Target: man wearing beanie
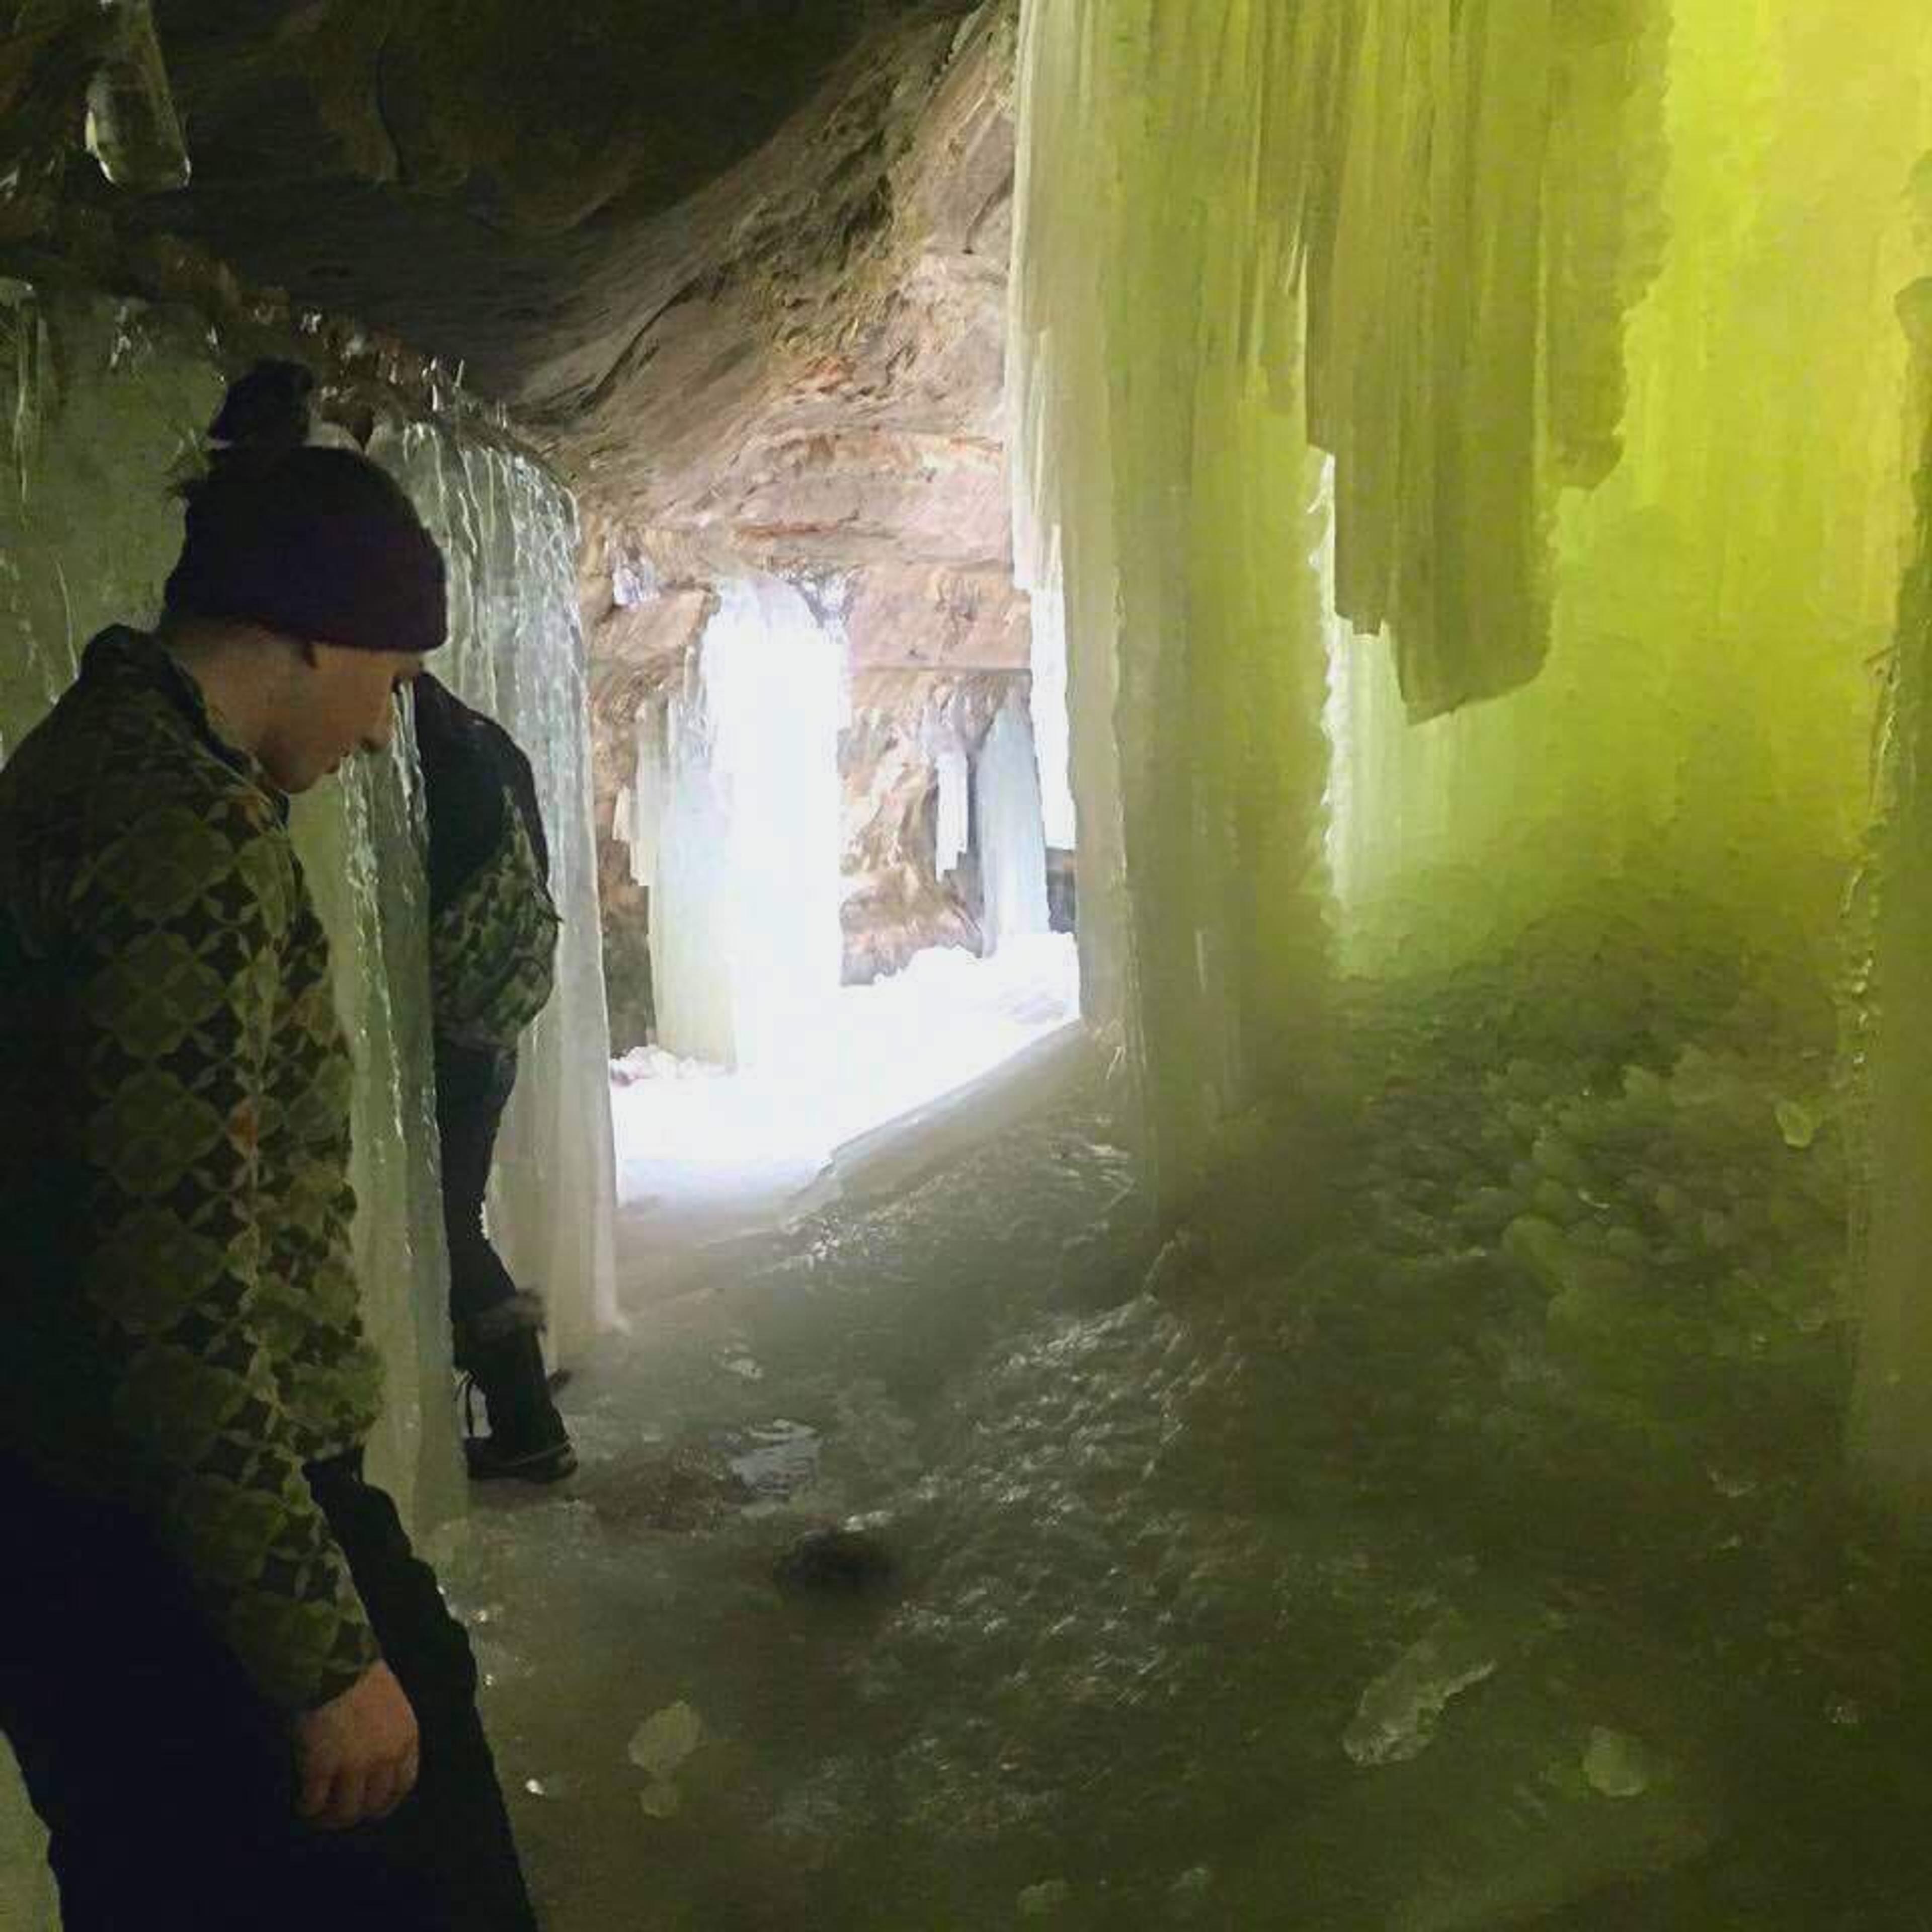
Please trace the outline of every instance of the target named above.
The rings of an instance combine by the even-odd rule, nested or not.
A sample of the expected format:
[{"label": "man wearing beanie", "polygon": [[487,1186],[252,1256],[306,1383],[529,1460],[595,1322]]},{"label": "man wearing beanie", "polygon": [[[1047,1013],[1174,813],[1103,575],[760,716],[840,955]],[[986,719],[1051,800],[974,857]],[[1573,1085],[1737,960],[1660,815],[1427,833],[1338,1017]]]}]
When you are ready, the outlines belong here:
[{"label": "man wearing beanie", "polygon": [[157,634],[110,629],[89,646],[79,680],[0,772],[0,1206],[10,1234],[0,1366],[0,1504],[17,1560],[0,1598],[0,1718],[45,1823],[68,1932],[189,1924],[208,1932],[316,1932],[359,1924],[395,1932],[532,1932],[534,1924],[479,1718],[470,1646],[361,1458],[380,1404],[380,1366],[359,1321],[348,1173],[352,1065],[335,1015],[326,944],[286,830],[288,799],[391,736],[397,695],[444,636],[442,560],[398,485],[355,452],[305,446],[307,377],[269,364],[234,388],[214,432],[228,446],[190,494],[186,540]]}]

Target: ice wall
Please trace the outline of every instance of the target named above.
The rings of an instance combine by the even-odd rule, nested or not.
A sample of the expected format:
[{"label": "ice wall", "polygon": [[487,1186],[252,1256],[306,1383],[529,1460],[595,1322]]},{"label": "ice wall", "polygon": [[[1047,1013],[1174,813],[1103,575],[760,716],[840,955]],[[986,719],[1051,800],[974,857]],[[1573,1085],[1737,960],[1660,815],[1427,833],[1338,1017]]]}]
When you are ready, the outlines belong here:
[{"label": "ice wall", "polygon": [[1032,729],[1024,697],[1016,692],[997,713],[977,755],[973,774],[982,900],[982,931],[987,952],[997,952],[1013,940],[1049,930],[1046,851],[1040,785]]},{"label": "ice wall", "polygon": [[619,836],[629,848],[631,875],[634,884],[649,888],[656,876],[663,819],[669,795],[668,747],[666,742],[667,710],[664,703],[648,700],[640,706],[634,724],[634,780],[620,801]]},{"label": "ice wall", "polygon": [[1019,568],[1029,587],[1064,601],[1073,793],[1079,817],[1082,1012],[1121,1048],[1116,1059],[1164,1192],[1180,1199],[1199,1172],[1216,1126],[1321,1030],[1326,946],[1320,878],[1323,669],[1310,512],[1316,481],[1298,400],[1298,320],[1285,293],[1280,172],[1256,165],[1284,87],[1282,28],[1319,10],[1216,3],[1176,10],[1154,0],[1034,0],[1024,14],[1011,394]]},{"label": "ice wall", "polygon": [[1067,646],[1064,599],[1057,582],[1035,586],[1031,599],[1030,711],[1036,743],[1046,843],[1050,848],[1072,852],[1077,846],[1077,812],[1071,784],[1071,725],[1069,712]]},{"label": "ice wall", "polygon": [[550,848],[552,893],[562,918],[554,998],[521,1042],[520,1078],[500,1138],[488,1210],[490,1230],[521,1285],[543,1292],[549,1306],[552,1352],[568,1358],[617,1318],[614,1278],[615,1163],[608,1097],[609,1035],[598,914],[586,651],[574,585],[575,509],[567,493],[528,458],[456,435],[442,424],[416,424],[379,430],[369,452],[398,473],[443,546],[452,566],[451,637],[438,673],[460,696],[501,722],[530,756]]},{"label": "ice wall", "polygon": [[838,745],[842,704],[842,658],[838,640],[820,625],[799,592],[776,579],[729,582],[666,713],[666,774],[650,920],[653,989],[659,1042],[676,1054],[736,1067],[776,1066],[819,1027],[841,982],[844,945],[839,919],[841,832]]},{"label": "ice wall", "polygon": [[[87,638],[109,621],[151,620],[180,539],[180,506],[167,494],[171,475],[198,460],[200,431],[220,400],[224,378],[202,323],[183,314],[35,290],[18,283],[0,285],[0,421],[10,427],[0,489],[0,752],[8,752],[71,680]],[[356,1096],[355,1184],[368,1206],[356,1231],[370,1322],[391,1366],[392,1395],[373,1454],[403,1503],[431,1516],[454,1507],[460,1484],[447,1416],[447,1347],[431,1317],[445,1266],[434,1190],[433,1118],[422,1028],[427,1002],[419,866],[375,863],[376,842],[408,856],[420,822],[406,763],[400,759],[356,766],[352,782],[303,802],[295,820],[297,840],[337,954],[339,994],[362,1072]]]},{"label": "ice wall", "polygon": [[[1070,222],[1084,193],[1117,212],[1124,193],[1152,219],[1136,244],[1175,262],[1192,255],[1189,237],[1162,227],[1196,195],[1232,248],[1206,282],[1137,278],[1122,346],[1191,320],[1204,366],[1220,361],[1288,406],[1303,388],[1312,436],[1336,458],[1337,596],[1341,612],[1366,632],[1393,626],[1405,698],[1416,716],[1430,716],[1524,683],[1540,667],[1547,636],[1546,515],[1559,482],[1598,480],[1616,461],[1622,398],[1620,341],[1624,316],[1656,266],[1667,0],[1561,8],[1544,0],[1334,0],[1291,8],[1238,0],[1178,9],[1036,0],[1027,26],[1030,145],[1052,165],[1030,171],[1022,326],[1049,362],[1079,341],[1064,295],[1084,250],[1061,262],[1040,245],[1053,205]],[[1082,173],[1086,155],[1147,144],[1167,171],[1144,181]],[[1052,497],[1052,446],[1034,442],[1034,477]],[[1148,414],[1186,408],[1181,393],[1144,399]]]},{"label": "ice wall", "polygon": [[1892,302],[1913,268],[1902,190],[1922,146],[1927,29],[1887,5],[1848,16],[1817,0],[1768,9],[1727,2],[1679,9],[1670,40],[1668,167],[1657,202],[1672,242],[1627,331],[1622,462],[1591,492],[1565,494],[1553,522],[1555,633],[1547,670],[1527,691],[1409,730],[1384,650],[1334,638],[1340,798],[1333,829],[1351,963],[1364,971],[1438,965],[1493,951],[1559,911],[1588,923],[1613,901],[1633,947],[1749,949],[1775,976],[1815,989],[1833,976],[1843,939],[1838,908],[1868,816],[1868,742],[1880,662],[1894,622],[1905,489],[1905,355]]},{"label": "ice wall", "polygon": [[[1906,579],[1883,716],[1877,824],[1873,840],[1873,944],[1864,1048],[1870,1070],[1863,1128],[1873,1174],[1858,1242],[1864,1292],[1864,1337],[1852,1414],[1852,1449],[1867,1468],[1923,1521],[1932,1518],[1932,999],[1927,993],[1932,970],[1932,278],[1916,284],[1900,306],[1916,352],[1915,413],[1927,426],[1917,480],[1917,556]],[[1923,178],[1932,190],[1932,154],[1927,157]]]},{"label": "ice wall", "polygon": [[[1738,1041],[1831,1058],[1852,928],[1842,907],[1872,818],[1870,744],[1891,652],[1917,436],[1894,298],[1926,268],[1906,190],[1932,138],[1932,15],[1906,0],[1848,10],[1830,0],[1623,0],[1610,7],[1328,0],[1292,9],[1228,0],[1176,10],[1147,0],[1030,0],[1024,14],[1012,392],[1022,574],[1065,595],[1088,1007],[1119,1030],[1163,1192],[1183,1198],[1232,1110],[1319,1072],[1318,1024],[1348,978],[1456,974],[1472,999],[1521,1004],[1524,961],[1555,962],[1534,997],[1552,1029],[1658,1042],[1714,1023]],[[1894,962],[1873,1048],[1874,1213],[1863,1417],[1931,1417],[1932,1348],[1922,1330],[1924,1232],[1902,1204],[1932,1192],[1924,1130],[1904,1119],[1928,976],[1904,977],[1924,835],[1906,829],[1880,841],[1880,967]],[[1910,650],[1892,680],[1888,800],[1910,826]]]},{"label": "ice wall", "polygon": [[[448,668],[468,695],[499,706],[531,752],[550,820],[568,922],[557,1004],[532,1037],[495,1215],[520,1264],[554,1294],[562,1340],[574,1342],[609,1302],[611,1169],[580,642],[576,634],[568,502],[532,465],[435,429],[391,434],[376,452],[400,467],[450,548],[457,632]],[[222,346],[200,316],[0,280],[0,755],[9,752],[70,681],[86,638],[109,621],[151,621],[180,538],[180,505],[168,494],[172,476],[193,464],[228,372]],[[390,760],[358,761],[348,779],[298,804],[294,833],[335,952],[338,994],[359,1068],[355,1119],[358,1258],[369,1323],[389,1366],[389,1397],[371,1461],[419,1527],[461,1508],[463,1486],[452,1424],[446,1288],[429,1071],[425,914],[420,871],[421,806],[406,746]],[[34,1827],[11,1786],[0,1797],[0,1923],[25,1929],[52,1922]]]}]

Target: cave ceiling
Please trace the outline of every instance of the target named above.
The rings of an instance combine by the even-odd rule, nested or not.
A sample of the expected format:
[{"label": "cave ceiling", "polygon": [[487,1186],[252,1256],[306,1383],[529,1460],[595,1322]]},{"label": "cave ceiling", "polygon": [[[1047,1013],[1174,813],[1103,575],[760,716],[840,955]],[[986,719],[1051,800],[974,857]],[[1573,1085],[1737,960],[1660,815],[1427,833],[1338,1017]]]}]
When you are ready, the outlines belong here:
[{"label": "cave ceiling", "polygon": [[125,203],[133,219],[203,239],[255,283],[286,287],[302,303],[354,313],[467,370],[480,387],[533,412],[569,409],[608,373],[622,324],[609,313],[615,284],[638,277],[656,224],[758,152],[865,50],[966,8],[908,0],[587,0],[561,8],[503,0],[158,0],[155,21],[194,164],[189,189]]},{"label": "cave ceiling", "polygon": [[[698,580],[745,563],[797,572],[870,572],[856,608],[869,661],[1016,662],[1024,646],[1013,602],[1002,419],[1004,321],[1013,162],[1012,0],[579,0],[568,8],[490,0],[154,0],[154,19],[194,166],[185,190],[141,195],[111,188],[68,130],[59,194],[130,236],[177,235],[204,247],[254,287],[286,290],[292,304],[387,330],[506,406],[580,491],[596,544],[643,552],[663,578]],[[9,104],[4,30],[77,0],[0,1],[0,118],[26,128],[22,104],[77,115],[73,67],[51,36]]]}]

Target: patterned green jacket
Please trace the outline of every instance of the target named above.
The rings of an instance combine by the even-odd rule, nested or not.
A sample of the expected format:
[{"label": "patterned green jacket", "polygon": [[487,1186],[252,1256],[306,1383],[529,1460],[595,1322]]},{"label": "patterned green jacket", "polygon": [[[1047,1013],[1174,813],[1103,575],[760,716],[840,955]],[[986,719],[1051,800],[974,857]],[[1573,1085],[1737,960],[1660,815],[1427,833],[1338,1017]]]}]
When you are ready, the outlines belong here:
[{"label": "patterned green jacket", "polygon": [[378,1653],[343,1557],[309,1491],[303,1466],[358,1447],[379,1412],[380,1365],[362,1334],[350,1244],[354,1199],[347,1181],[352,1067],[332,1000],[326,944],[286,830],[286,804],[255,764],[220,739],[194,683],[150,638],[110,630],[90,645],[79,681],[0,772],[0,1208],[8,1235],[0,1371],[0,1442],[59,1484],[138,1507],[194,1582],[211,1619],[268,1700],[290,1710],[321,1704],[350,1686]]},{"label": "patterned green jacket", "polygon": [[413,688],[416,736],[423,769],[428,838],[430,978],[435,1029],[440,1040],[477,1051],[508,1054],[552,996],[560,920],[548,888],[549,854],[530,762],[506,730],[425,673]]}]

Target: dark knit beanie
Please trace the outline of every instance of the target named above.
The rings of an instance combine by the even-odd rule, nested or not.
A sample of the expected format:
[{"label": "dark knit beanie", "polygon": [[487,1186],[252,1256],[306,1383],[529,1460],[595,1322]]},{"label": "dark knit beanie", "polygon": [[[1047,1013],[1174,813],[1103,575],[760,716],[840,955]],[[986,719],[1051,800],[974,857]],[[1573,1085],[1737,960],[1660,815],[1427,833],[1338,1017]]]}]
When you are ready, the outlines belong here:
[{"label": "dark knit beanie", "polygon": [[185,543],[164,596],[168,614],[251,622],[296,638],[363,650],[426,654],[446,638],[445,569],[441,554],[401,487],[380,467],[353,451],[308,445],[313,377],[296,364],[264,362],[232,386],[210,432],[219,445],[206,476],[188,486]]}]

